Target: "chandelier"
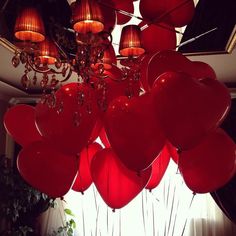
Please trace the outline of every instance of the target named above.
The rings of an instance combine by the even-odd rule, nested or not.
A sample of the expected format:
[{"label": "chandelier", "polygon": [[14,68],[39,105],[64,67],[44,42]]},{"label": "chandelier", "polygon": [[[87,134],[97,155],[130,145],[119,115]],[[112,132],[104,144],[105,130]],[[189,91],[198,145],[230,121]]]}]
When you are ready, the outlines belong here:
[{"label": "chandelier", "polygon": [[[129,20],[133,14],[119,8],[119,1],[103,0],[80,0],[71,4],[71,28],[64,27],[52,20],[46,28],[37,8],[31,6],[22,8],[16,19],[14,30],[14,37],[23,42],[12,58],[12,66],[24,65],[24,73],[20,80],[24,88],[28,89],[32,86],[40,85],[42,92],[42,98],[35,108],[25,105],[15,106],[6,113],[4,120],[6,129],[23,147],[18,157],[18,168],[22,176],[33,186],[53,197],[63,196],[70,188],[73,183],[76,191],[84,192],[93,181],[106,203],[113,208],[121,208],[134,198],[145,187],[151,189],[158,184],[168,165],[170,156],[175,160],[189,188],[196,192],[207,192],[212,191],[226,183],[234,175],[235,145],[219,127],[230,109],[230,96],[227,88],[217,80],[215,72],[208,64],[201,62],[192,62],[176,50],[176,27],[185,25],[192,19],[194,12],[193,0],[175,1],[179,4],[166,9],[161,5],[161,1],[143,0],[139,2],[141,15],[148,20],[137,25],[132,24],[123,26],[119,45],[119,55],[116,55],[113,46],[112,31],[114,27],[104,15],[102,7],[107,6],[106,10],[121,13]],[[106,149],[93,143],[99,135]],[[212,170],[211,177],[207,182],[204,177]],[[73,74],[76,74],[76,82],[69,83]],[[22,120],[15,126],[15,116]],[[212,157],[219,157],[211,167]],[[164,29],[166,33],[162,40],[160,32]],[[201,161],[197,161],[197,156],[202,156]],[[124,22],[124,18],[118,18],[119,22]],[[33,79],[28,75],[34,71]],[[132,7],[134,1],[127,1]],[[176,14],[177,9],[183,10]],[[162,42],[159,46],[155,41]],[[46,166],[45,171],[40,170]],[[63,79],[58,79],[59,74]]]},{"label": "chandelier", "polygon": [[[94,0],[83,0],[71,3],[71,12],[72,10],[71,20],[72,28],[67,29],[52,21],[49,25],[49,29],[46,30],[42,19],[37,8],[30,6],[22,8],[16,19],[14,30],[14,34],[15,38],[23,42],[21,48],[17,49],[12,59],[12,63],[15,68],[22,63],[25,69],[21,81],[22,86],[27,90],[32,86],[40,85],[43,93],[43,99],[50,100],[51,96],[58,88],[58,86],[68,81],[71,77],[73,72],[76,72],[78,83],[88,83],[105,90],[104,78],[108,78],[119,80],[139,81],[138,62],[137,57],[144,54],[145,50],[142,45],[140,27],[136,25],[128,25],[123,28],[120,41],[119,48],[120,56],[124,57],[125,68],[118,70],[117,64],[117,60],[114,49],[112,45],[112,38],[111,29],[107,30],[105,28],[104,18],[98,1]],[[109,70],[112,69],[120,73],[116,78],[109,76]],[[74,49],[73,53],[63,48],[63,44]],[[31,71],[35,72],[33,78],[28,75]],[[130,88],[127,95],[132,96]],[[63,79],[58,79],[58,75]]]}]

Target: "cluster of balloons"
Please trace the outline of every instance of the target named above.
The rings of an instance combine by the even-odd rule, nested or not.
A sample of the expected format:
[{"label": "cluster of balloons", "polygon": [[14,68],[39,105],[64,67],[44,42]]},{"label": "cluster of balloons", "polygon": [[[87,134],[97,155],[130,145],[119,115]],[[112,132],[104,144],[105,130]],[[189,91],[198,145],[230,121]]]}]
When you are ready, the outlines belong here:
[{"label": "cluster of balloons", "polygon": [[[202,193],[211,192],[226,184],[233,176],[235,172],[235,145],[233,141],[219,126],[225,118],[230,107],[231,101],[227,88],[217,80],[213,70],[208,64],[197,62],[192,62],[178,52],[165,50],[143,58],[141,65],[141,78],[139,86],[146,92],[141,95],[136,94],[131,98],[124,96],[127,82],[116,82],[107,78],[108,104],[106,111],[101,111],[96,103],[101,91],[88,83],[70,83],[63,86],[55,93],[55,105],[51,107],[44,103],[39,103],[34,107],[29,105],[21,104],[11,107],[4,116],[4,124],[7,131],[22,148],[17,158],[17,164],[20,174],[29,184],[52,197],[60,197],[67,193],[70,188],[83,193],[93,182],[104,200],[110,208],[120,208],[126,205],[145,188],[151,190],[159,184],[167,168],[171,157],[175,161],[188,187],[196,193]],[[94,141],[99,136],[104,147]],[[117,74],[111,69],[109,73]],[[112,83],[118,83],[117,87]]]},{"label": "cluster of balloons", "polygon": [[[131,83],[127,80],[121,81],[122,71],[114,66],[104,72],[107,76],[103,81],[103,87],[95,78],[90,78],[91,83],[70,83],[63,86],[55,93],[52,107],[45,103],[39,103],[34,107],[29,105],[21,104],[11,107],[4,116],[4,124],[7,131],[22,148],[17,158],[18,169],[23,178],[32,186],[52,197],[60,197],[67,193],[70,188],[83,193],[93,182],[107,205],[114,209],[123,207],[145,188],[150,190],[156,187],[162,179],[171,158],[175,161],[188,187],[196,193],[204,193],[214,191],[228,182],[233,176],[235,172],[235,144],[227,134],[219,127],[229,111],[231,102],[230,95],[226,87],[216,79],[215,71],[207,64],[202,62],[192,62],[180,53],[172,50],[176,48],[176,39],[174,28],[188,24],[194,15],[194,4],[192,0],[140,0],[140,12],[144,20],[140,25],[142,29],[142,39],[146,52],[145,56],[140,57],[140,80]],[[107,11],[106,4],[114,8],[133,13],[133,1],[103,0],[102,11],[104,12],[105,30],[111,31],[116,23],[123,24],[129,21],[130,17],[111,10]],[[98,104],[105,96],[105,104],[102,108]],[[127,97],[127,88],[132,90],[132,97]],[[95,142],[98,136],[102,140],[103,146]]]}]

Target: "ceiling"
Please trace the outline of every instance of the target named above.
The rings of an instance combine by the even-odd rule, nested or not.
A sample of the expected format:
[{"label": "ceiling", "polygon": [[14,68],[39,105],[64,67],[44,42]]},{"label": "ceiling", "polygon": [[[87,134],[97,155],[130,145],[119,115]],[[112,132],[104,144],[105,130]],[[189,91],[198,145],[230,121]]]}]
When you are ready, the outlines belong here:
[{"label": "ceiling", "polygon": [[[181,42],[191,39],[215,27],[219,27],[216,31],[200,38],[178,50],[188,55],[189,59],[195,61],[202,61],[208,63],[215,71],[219,80],[223,82],[228,86],[232,88],[236,87],[236,50],[234,49],[236,38],[233,32],[234,32],[236,20],[236,5],[235,0],[224,0],[224,4],[221,3],[214,4],[215,8],[209,8],[216,0],[200,0],[196,8],[196,13],[193,21],[187,26]],[[8,99],[14,97],[25,97],[30,95],[34,96],[36,91],[32,90],[29,92],[24,90],[21,84],[20,79],[24,71],[24,67],[22,66],[15,68],[11,65],[11,60],[14,54],[12,46],[8,41],[12,41],[12,36],[10,28],[12,27],[14,17],[8,18],[14,15],[17,7],[14,8],[14,1],[8,0],[10,1],[3,1],[0,5],[1,14],[0,17],[0,33],[2,37],[0,37],[0,99]],[[66,0],[61,0],[56,3],[65,6],[65,18],[61,17],[61,13],[58,9],[55,9],[54,14],[67,24],[69,18],[68,14],[69,5]],[[55,0],[45,0],[40,2],[45,3],[55,4]],[[227,17],[225,18],[220,15],[225,14],[227,10]],[[76,81],[76,75],[74,74],[72,79]],[[138,1],[134,4],[138,6]]]}]

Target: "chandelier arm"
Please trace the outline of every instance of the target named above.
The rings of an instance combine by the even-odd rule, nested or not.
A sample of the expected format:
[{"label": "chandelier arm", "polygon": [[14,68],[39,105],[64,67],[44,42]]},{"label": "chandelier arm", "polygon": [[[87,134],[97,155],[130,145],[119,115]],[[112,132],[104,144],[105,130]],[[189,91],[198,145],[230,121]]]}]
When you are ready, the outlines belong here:
[{"label": "chandelier arm", "polygon": [[67,81],[67,79],[68,81],[71,76],[73,71],[69,65],[67,69],[70,68],[68,73],[65,79],[61,80],[60,82],[62,83]]},{"label": "chandelier arm", "polygon": [[44,70],[43,70],[39,67],[38,67],[32,63],[29,57],[27,57],[27,65],[29,65],[32,70],[38,73],[49,73],[51,69],[49,68],[48,68]]}]

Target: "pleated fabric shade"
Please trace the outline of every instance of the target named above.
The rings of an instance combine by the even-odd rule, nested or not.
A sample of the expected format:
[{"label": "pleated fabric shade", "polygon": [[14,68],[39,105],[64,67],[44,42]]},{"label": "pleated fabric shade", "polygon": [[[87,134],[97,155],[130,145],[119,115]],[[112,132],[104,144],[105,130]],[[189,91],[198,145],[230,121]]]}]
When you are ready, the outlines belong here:
[{"label": "pleated fabric shade", "polygon": [[39,44],[39,57],[42,64],[54,64],[56,61],[58,57],[58,50],[54,43],[49,39],[47,37],[44,41]]},{"label": "pleated fabric shade", "polygon": [[37,9],[33,7],[26,7],[28,8],[23,8],[19,13],[17,17],[14,30],[14,34],[16,38],[23,41],[40,42],[44,40],[45,38],[45,31],[43,21]]},{"label": "pleated fabric shade", "polygon": [[73,4],[72,11],[72,22],[74,30],[79,33],[89,33],[89,32],[93,33],[97,33],[101,32],[104,28],[104,23],[102,13],[100,8],[96,0],[80,0]]},{"label": "pleated fabric shade", "polygon": [[138,25],[128,25],[124,27],[123,28],[121,34],[120,42],[119,47],[119,51],[120,55],[125,56],[138,56],[144,53],[145,51],[145,50],[142,45],[141,40],[141,31]]}]

